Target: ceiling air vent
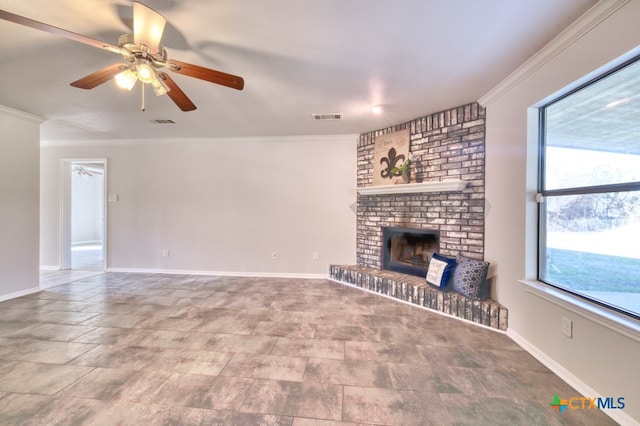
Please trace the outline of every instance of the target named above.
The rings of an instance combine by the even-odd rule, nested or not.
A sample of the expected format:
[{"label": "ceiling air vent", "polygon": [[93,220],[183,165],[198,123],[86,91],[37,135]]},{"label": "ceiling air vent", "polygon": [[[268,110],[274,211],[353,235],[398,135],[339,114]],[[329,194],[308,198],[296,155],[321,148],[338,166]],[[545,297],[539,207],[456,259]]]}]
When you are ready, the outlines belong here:
[{"label": "ceiling air vent", "polygon": [[342,120],[343,118],[343,113],[332,113],[328,114],[312,114],[314,120],[326,121],[327,120]]},{"label": "ceiling air vent", "polygon": [[173,120],[169,119],[154,119],[149,121],[152,123],[157,124],[173,124],[177,123]]}]

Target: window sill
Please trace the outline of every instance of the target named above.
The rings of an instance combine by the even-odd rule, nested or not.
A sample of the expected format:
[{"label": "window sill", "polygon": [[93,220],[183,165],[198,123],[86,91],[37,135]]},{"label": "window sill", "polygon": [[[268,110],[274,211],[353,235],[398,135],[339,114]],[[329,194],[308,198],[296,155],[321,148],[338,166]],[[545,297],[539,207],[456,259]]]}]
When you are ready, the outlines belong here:
[{"label": "window sill", "polygon": [[529,293],[570,311],[580,316],[612,330],[640,343],[640,322],[623,314],[605,308],[599,305],[562,291],[535,280],[518,280],[525,286],[525,290]]}]

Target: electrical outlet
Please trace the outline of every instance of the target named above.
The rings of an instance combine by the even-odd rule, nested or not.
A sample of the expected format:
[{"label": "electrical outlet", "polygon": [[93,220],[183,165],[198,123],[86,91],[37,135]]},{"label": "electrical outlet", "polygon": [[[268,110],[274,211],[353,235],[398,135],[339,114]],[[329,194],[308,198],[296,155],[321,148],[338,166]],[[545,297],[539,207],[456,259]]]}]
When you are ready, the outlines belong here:
[{"label": "electrical outlet", "polygon": [[276,251],[272,252],[271,256],[272,260],[278,260],[279,257],[278,252],[274,252]]},{"label": "electrical outlet", "polygon": [[313,261],[319,261],[319,254],[318,252],[314,252],[312,257]]},{"label": "electrical outlet", "polygon": [[163,257],[169,257],[170,253],[169,249],[164,249],[163,252]]},{"label": "electrical outlet", "polygon": [[562,322],[562,333],[567,337],[571,339],[572,337],[572,328],[573,324],[571,320],[565,317],[563,317]]}]

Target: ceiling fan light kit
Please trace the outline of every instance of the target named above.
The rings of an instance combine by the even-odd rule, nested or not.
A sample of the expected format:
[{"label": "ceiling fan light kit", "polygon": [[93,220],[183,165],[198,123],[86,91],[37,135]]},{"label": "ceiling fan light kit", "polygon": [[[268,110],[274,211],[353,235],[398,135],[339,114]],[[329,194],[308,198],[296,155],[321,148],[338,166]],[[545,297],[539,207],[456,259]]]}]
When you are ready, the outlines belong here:
[{"label": "ceiling fan light kit", "polygon": [[149,62],[143,59],[137,59],[135,65],[136,73],[137,77],[142,83],[149,84],[156,80],[156,73],[152,66],[149,63]]},{"label": "ceiling fan light kit", "polygon": [[127,69],[118,74],[114,78],[118,86],[122,88],[131,91],[134,86],[137,80],[136,74],[129,67]]},{"label": "ceiling fan light kit", "polygon": [[150,84],[158,97],[165,94],[183,111],[191,111],[196,109],[195,105],[169,76],[161,70],[166,68],[176,73],[239,90],[244,89],[244,81],[241,77],[175,60],[169,60],[166,50],[160,43],[166,22],[164,16],[139,2],[133,1],[133,12],[134,34],[126,34],[120,37],[116,46],[79,34],[2,10],[0,10],[0,18],[12,22],[60,36],[101,49],[121,54],[127,64],[114,64],[97,71],[71,83],[71,86],[84,89],[92,89],[114,78],[118,86],[131,91],[137,80],[144,84]]},{"label": "ceiling fan light kit", "polygon": [[160,96],[166,94],[170,91],[170,89],[162,79],[156,78],[151,82],[153,88],[156,95],[156,96]]}]

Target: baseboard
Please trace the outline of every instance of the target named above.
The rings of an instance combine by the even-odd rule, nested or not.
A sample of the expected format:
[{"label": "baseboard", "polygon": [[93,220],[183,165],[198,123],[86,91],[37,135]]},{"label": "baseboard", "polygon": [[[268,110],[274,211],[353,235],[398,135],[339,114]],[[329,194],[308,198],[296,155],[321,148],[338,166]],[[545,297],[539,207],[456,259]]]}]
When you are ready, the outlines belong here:
[{"label": "baseboard", "polygon": [[44,265],[39,266],[39,269],[43,271],[58,271],[60,270],[60,266],[58,265]]},{"label": "baseboard", "polygon": [[40,285],[40,289],[43,290],[44,290],[61,285],[62,284],[58,282],[55,282],[46,284],[41,283]]},{"label": "baseboard", "polygon": [[245,272],[223,271],[208,271],[186,270],[149,269],[145,268],[107,268],[105,272],[134,273],[159,274],[186,275],[217,276],[246,277],[279,278],[313,279],[328,279],[328,274],[315,274],[293,273],[281,273],[259,272]]},{"label": "baseboard", "polygon": [[0,302],[1,302],[17,298],[31,294],[36,293],[41,291],[41,287],[34,287],[32,288],[4,295],[0,295]]},{"label": "baseboard", "polygon": [[102,241],[100,240],[87,240],[83,241],[76,241],[71,243],[71,247],[82,245],[102,245]]},{"label": "baseboard", "polygon": [[[589,397],[597,397],[602,396],[579,378],[520,335],[512,329],[508,328],[506,334],[515,342],[554,373],[564,381],[578,391],[582,396]],[[620,410],[601,410],[608,416],[621,425],[628,426],[638,426],[640,423],[622,411]]]}]

